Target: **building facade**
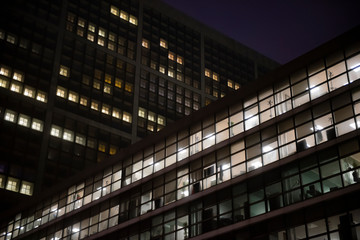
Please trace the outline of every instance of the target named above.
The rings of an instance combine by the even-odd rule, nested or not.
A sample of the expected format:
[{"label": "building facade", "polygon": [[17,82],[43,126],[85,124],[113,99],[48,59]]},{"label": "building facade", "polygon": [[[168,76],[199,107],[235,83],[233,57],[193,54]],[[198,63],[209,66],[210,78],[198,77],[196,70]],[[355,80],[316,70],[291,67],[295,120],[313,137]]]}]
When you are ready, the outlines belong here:
[{"label": "building facade", "polygon": [[130,146],[96,167],[87,170],[34,200],[8,212],[2,225],[0,239],[110,239],[133,240],[167,239],[267,239],[274,240],[297,239],[328,239],[351,240],[360,239],[360,178],[360,141],[360,28],[358,27],[289,63],[252,83],[247,85],[202,109],[166,127],[161,131]]},{"label": "building facade", "polygon": [[0,167],[0,190],[7,207],[20,195],[33,195],[118,152],[120,148],[127,146],[202,107],[262,75],[277,66],[275,62],[197,22],[159,1],[110,1],[48,1],[44,0],[32,1],[5,1],[1,8],[0,35],[0,102],[1,152]]}]

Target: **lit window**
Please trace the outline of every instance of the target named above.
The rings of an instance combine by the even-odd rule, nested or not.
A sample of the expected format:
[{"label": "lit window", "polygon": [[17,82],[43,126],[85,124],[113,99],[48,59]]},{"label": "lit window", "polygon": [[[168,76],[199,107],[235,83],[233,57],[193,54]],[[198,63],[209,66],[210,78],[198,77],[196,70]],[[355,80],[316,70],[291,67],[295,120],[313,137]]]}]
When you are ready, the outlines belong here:
[{"label": "lit window", "polygon": [[46,102],[47,100],[47,98],[46,93],[42,92],[43,91],[38,91],[37,93],[36,100],[43,102]]},{"label": "lit window", "polygon": [[212,75],[213,80],[218,81],[219,81],[219,77],[217,73],[213,73],[213,77]]},{"label": "lit window", "polygon": [[83,97],[81,97],[80,100],[80,104],[84,106],[87,106],[88,101],[87,98]]},{"label": "lit window", "polygon": [[123,121],[131,123],[132,122],[131,115],[131,114],[124,111],[123,114]]},{"label": "lit window", "polygon": [[151,61],[150,66],[152,69],[156,70],[157,68],[157,63],[153,61]]},{"label": "lit window", "polygon": [[151,47],[150,46],[149,41],[145,39],[143,39],[142,42],[142,47],[147,48]]},{"label": "lit window", "polygon": [[86,142],[86,138],[82,135],[76,135],[75,140],[76,143],[81,145],[85,146]]},{"label": "lit window", "polygon": [[11,83],[10,90],[14,92],[21,93],[22,87],[22,85],[17,83]]},{"label": "lit window", "polygon": [[165,73],[165,67],[163,66],[159,66],[159,72],[163,73],[164,75]]},{"label": "lit window", "polygon": [[168,58],[173,61],[175,61],[175,57],[174,53],[170,52],[168,54]]},{"label": "lit window", "polygon": [[7,77],[10,77],[10,69],[5,67],[1,67],[0,70],[0,74]]},{"label": "lit window", "polygon": [[172,70],[168,70],[168,76],[174,78],[174,71]]},{"label": "lit window", "polygon": [[95,145],[96,143],[94,139],[88,139],[87,142],[87,146],[91,148],[95,148]]},{"label": "lit window", "polygon": [[183,58],[181,56],[177,56],[177,63],[178,63],[182,65],[183,65]]},{"label": "lit window", "polygon": [[158,124],[165,126],[165,117],[161,116],[158,116],[157,121]]},{"label": "lit window", "polygon": [[116,15],[114,16],[119,16],[119,9],[117,7],[113,6],[111,6],[110,10],[111,14]]},{"label": "lit window", "polygon": [[130,23],[134,25],[138,25],[138,21],[136,17],[132,15],[130,15],[129,20]]},{"label": "lit window", "polygon": [[20,188],[20,193],[23,194],[31,196],[33,193],[33,184],[29,182],[25,181],[22,181],[21,190]]},{"label": "lit window", "polygon": [[227,86],[231,88],[234,88],[234,82],[232,80],[228,80],[227,82]]},{"label": "lit window", "polygon": [[162,48],[166,48],[167,49],[168,48],[167,43],[167,41],[163,39],[160,39],[160,45]]},{"label": "lit window", "polygon": [[93,101],[91,103],[91,109],[98,111],[99,111],[99,104],[97,102]]},{"label": "lit window", "polygon": [[147,130],[152,131],[153,133],[154,129],[154,126],[152,124],[148,124],[147,126]]},{"label": "lit window", "polygon": [[154,119],[156,119],[155,115],[156,114],[150,111],[148,113],[148,120],[152,121],[153,122],[157,121]]},{"label": "lit window", "polygon": [[50,135],[56,137],[61,138],[61,128],[59,126],[53,125],[52,124]]},{"label": "lit window", "polygon": [[121,80],[117,78],[116,77],[115,83],[115,87],[122,88],[122,80]]},{"label": "lit window", "polygon": [[66,77],[69,77],[70,73],[69,68],[61,65],[60,68],[59,74]]},{"label": "lit window", "polygon": [[35,89],[34,89],[30,87],[26,86],[24,90],[23,95],[31,98],[35,98]]},{"label": "lit window", "polygon": [[25,127],[30,127],[30,117],[26,115],[22,114],[19,115],[18,124]]},{"label": "lit window", "polygon": [[205,69],[205,76],[210,78],[211,74],[211,71],[209,69]]},{"label": "lit window", "polygon": [[58,86],[57,89],[56,95],[62,98],[66,98],[67,96],[67,90],[64,88],[60,86]]},{"label": "lit window", "polygon": [[13,79],[20,82],[23,82],[23,74],[20,73],[15,71],[13,74]]},{"label": "lit window", "polygon": [[103,46],[105,46],[105,42],[104,39],[100,38],[98,38],[98,45]]},{"label": "lit window", "polygon": [[78,35],[82,37],[84,36],[84,30],[82,28],[78,28],[77,31],[77,35]]},{"label": "lit window", "polygon": [[73,131],[72,131],[65,129],[63,133],[63,139],[67,141],[73,142],[74,140],[74,135]]},{"label": "lit window", "polygon": [[124,20],[128,21],[129,17],[128,13],[124,12],[126,11],[121,10],[120,13],[120,18]]},{"label": "lit window", "polygon": [[94,80],[93,84],[93,88],[100,90],[101,84],[99,81]]},{"label": "lit window", "polygon": [[8,80],[1,78],[0,79],[0,87],[4,88],[8,88]]},{"label": "lit window", "polygon": [[235,83],[235,90],[239,89],[240,88],[240,84],[239,83]]},{"label": "lit window", "polygon": [[183,79],[182,74],[179,73],[178,72],[176,76],[177,80],[182,81],[183,81]]},{"label": "lit window", "polygon": [[91,32],[95,32],[95,25],[91,23],[89,23],[88,28],[89,31]]},{"label": "lit window", "polygon": [[110,107],[107,105],[103,104],[101,112],[105,114],[110,115]]},{"label": "lit window", "polygon": [[83,27],[84,29],[85,25],[85,20],[80,18],[78,20],[78,26]]},{"label": "lit window", "polygon": [[114,118],[121,119],[120,114],[121,114],[119,109],[113,108],[112,115]]},{"label": "lit window", "polygon": [[75,19],[75,15],[71,13],[68,13],[67,18],[68,21],[74,23]]},{"label": "lit window", "polygon": [[98,151],[105,152],[106,152],[106,145],[103,143],[99,143],[98,147]]},{"label": "lit window", "polygon": [[77,103],[79,98],[77,93],[76,93],[72,91],[69,92],[68,100],[73,102]]},{"label": "lit window", "polygon": [[42,121],[37,119],[33,119],[32,122],[31,128],[34,130],[42,132],[43,130],[43,123]]},{"label": "lit window", "polygon": [[213,95],[214,97],[218,97],[218,91],[213,91]]},{"label": "lit window", "polygon": [[11,191],[18,192],[19,180],[11,177],[9,177],[7,182],[6,189]]},{"label": "lit window", "polygon": [[109,42],[108,45],[108,49],[109,49],[113,51],[115,51],[115,44],[111,42]]},{"label": "lit window", "polygon": [[15,44],[16,40],[15,36],[9,34],[7,37],[6,41],[12,44]]},{"label": "lit window", "polygon": [[146,118],[146,110],[142,108],[139,108],[138,115],[139,117]]},{"label": "lit window", "polygon": [[113,33],[109,33],[108,39],[111,41],[115,42],[116,40],[116,35]]},{"label": "lit window", "polygon": [[117,151],[117,148],[114,146],[110,146],[109,154],[111,155],[115,155]]},{"label": "lit window", "polygon": [[108,74],[105,74],[105,82],[111,84],[112,82],[112,76]]},{"label": "lit window", "polygon": [[102,37],[106,37],[106,32],[103,28],[99,28],[98,35]]},{"label": "lit window", "polygon": [[111,92],[112,88],[110,85],[106,84],[104,84],[104,92],[108,94],[111,94],[112,90]]},{"label": "lit window", "polygon": [[132,92],[133,91],[133,87],[132,84],[126,82],[125,85],[125,90],[129,92]]},{"label": "lit window", "polygon": [[28,41],[24,39],[21,39],[20,42],[19,46],[22,48],[26,49],[28,46]]},{"label": "lit window", "polygon": [[88,33],[87,38],[89,41],[94,42],[95,37],[94,34],[90,33]]},{"label": "lit window", "polygon": [[16,121],[16,114],[17,116],[16,112],[10,110],[6,110],[5,113],[4,119],[7,121],[15,123]]}]

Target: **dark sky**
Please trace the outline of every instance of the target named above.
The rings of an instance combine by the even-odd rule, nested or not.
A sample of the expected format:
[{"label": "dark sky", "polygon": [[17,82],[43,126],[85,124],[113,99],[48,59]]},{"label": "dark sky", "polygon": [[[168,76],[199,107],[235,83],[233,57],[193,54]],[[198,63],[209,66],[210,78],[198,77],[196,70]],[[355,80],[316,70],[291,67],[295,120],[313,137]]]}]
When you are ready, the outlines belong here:
[{"label": "dark sky", "polygon": [[283,64],[307,52],[333,38],[360,24],[360,0],[245,0],[162,0],[179,10],[251,48]]}]

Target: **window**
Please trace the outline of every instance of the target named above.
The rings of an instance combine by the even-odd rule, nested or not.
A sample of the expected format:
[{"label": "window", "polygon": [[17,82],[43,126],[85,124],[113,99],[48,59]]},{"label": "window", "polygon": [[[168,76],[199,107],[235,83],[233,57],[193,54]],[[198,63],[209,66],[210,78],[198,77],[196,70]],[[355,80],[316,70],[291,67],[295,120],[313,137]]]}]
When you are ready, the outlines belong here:
[{"label": "window", "polygon": [[26,86],[24,90],[23,95],[31,98],[35,98],[35,89],[30,87]]},{"label": "window", "polygon": [[124,111],[123,114],[123,121],[131,123],[132,122],[131,115],[131,114]]},{"label": "window", "polygon": [[163,66],[159,66],[159,72],[163,73],[164,75],[165,73],[165,67]]},{"label": "window", "polygon": [[22,89],[22,85],[14,82],[12,84],[11,82],[10,90],[17,93],[21,93]]},{"label": "window", "polygon": [[218,81],[219,81],[219,75],[217,73],[213,73],[213,77],[212,75],[213,80]]},{"label": "window", "polygon": [[43,122],[40,120],[34,118],[32,121],[31,128],[34,130],[42,132],[43,130]]},{"label": "window", "polygon": [[121,118],[120,115],[121,114],[119,109],[113,108],[112,115],[114,118],[120,119]]},{"label": "window", "polygon": [[73,142],[74,140],[74,135],[73,131],[72,131],[65,129],[63,135],[63,139],[67,141]]},{"label": "window", "polygon": [[174,53],[170,52],[168,54],[168,59],[173,60],[171,61],[175,61],[175,57]]},{"label": "window", "polygon": [[130,15],[129,22],[134,25],[138,25],[138,21],[136,17],[132,15]]},{"label": "window", "polygon": [[57,89],[56,95],[60,97],[65,98],[67,97],[67,90],[64,88],[60,86],[58,86]]},{"label": "window", "polygon": [[168,70],[168,76],[174,78],[174,71],[172,70]]},{"label": "window", "polygon": [[232,80],[228,80],[227,82],[227,86],[231,88],[234,88],[234,82]]},{"label": "window", "polygon": [[161,116],[158,116],[157,123],[158,121],[158,124],[165,126],[165,117]]},{"label": "window", "polygon": [[211,71],[209,69],[205,69],[205,76],[210,78],[211,74]]},{"label": "window", "polygon": [[91,104],[91,109],[98,111],[99,111],[99,103],[95,101],[92,101]]},{"label": "window", "polygon": [[29,195],[31,196],[33,192],[33,184],[29,182],[25,181],[22,181],[22,183],[20,191],[21,194]]},{"label": "window", "polygon": [[4,119],[7,121],[15,123],[16,121],[16,114],[17,116],[16,112],[10,110],[6,110],[5,113]]},{"label": "window", "polygon": [[9,177],[7,182],[6,189],[12,191],[17,192],[18,190],[19,184],[19,180],[11,177]]},{"label": "window", "polygon": [[115,87],[120,88],[122,87],[122,80],[121,80],[117,78],[115,80]]},{"label": "window", "polygon": [[160,47],[167,49],[168,48],[167,43],[167,41],[161,38],[160,39]]},{"label": "window", "polygon": [[13,78],[15,80],[21,82],[25,81],[24,80],[23,78],[24,78],[23,74],[22,74],[18,72],[14,71]]},{"label": "window", "polygon": [[105,74],[105,82],[109,84],[113,83],[112,82],[112,76],[108,74]]},{"label": "window", "polygon": [[70,91],[69,93],[68,100],[76,103],[78,102],[78,98],[79,98],[77,93]]},{"label": "window", "polygon": [[119,16],[119,9],[114,6],[111,6],[110,11],[110,13],[116,16]]},{"label": "window", "polygon": [[47,94],[41,91],[38,91],[37,94],[36,100],[43,102],[46,102],[47,100],[46,95]]},{"label": "window", "polygon": [[90,33],[88,33],[87,38],[89,41],[94,42],[95,37],[94,34]]},{"label": "window", "polygon": [[31,121],[29,116],[22,114],[19,115],[18,124],[25,127],[30,127],[30,121]]},{"label": "window", "polygon": [[148,40],[144,39],[142,41],[142,47],[149,49],[148,48],[150,47],[149,42]]},{"label": "window", "polygon": [[75,138],[75,142],[78,144],[85,146],[86,142],[86,140],[85,136],[81,135],[79,135],[77,134]]},{"label": "window", "polygon": [[0,74],[7,77],[10,77],[10,69],[5,67],[1,67],[0,70]]},{"label": "window", "polygon": [[101,28],[99,28],[98,35],[102,37],[106,37],[106,33],[105,29]]},{"label": "window", "polygon": [[148,113],[148,120],[153,122],[157,121],[155,120],[156,118],[155,114],[156,116],[156,114],[150,111]]},{"label": "window", "polygon": [[98,45],[103,46],[105,46],[105,42],[104,39],[103,39],[99,37],[98,40]]},{"label": "window", "polygon": [[124,20],[128,21],[129,17],[128,13],[124,12],[126,11],[121,10],[120,13],[120,18]]},{"label": "window", "polygon": [[95,25],[91,23],[89,23],[88,28],[89,31],[91,32],[95,32]]},{"label": "window", "polygon": [[138,115],[139,117],[146,118],[146,110],[142,108],[139,108]]},{"label": "window", "polygon": [[105,143],[99,143],[98,147],[98,151],[102,152],[106,152],[106,147]]},{"label": "window", "polygon": [[8,88],[8,80],[4,79],[5,78],[0,78],[0,87],[4,88]]},{"label": "window", "polygon": [[102,109],[102,111],[101,112],[105,114],[110,115],[110,107],[107,105],[103,104]]},{"label": "window", "polygon": [[69,68],[61,65],[60,68],[59,74],[65,77],[69,77],[70,73]]},{"label": "window", "polygon": [[125,90],[129,92],[132,92],[133,91],[133,87],[132,84],[126,82],[125,85]]},{"label": "window", "polygon": [[183,58],[181,56],[177,56],[177,63],[183,65]]},{"label": "window", "polygon": [[94,88],[98,90],[100,90],[101,84],[99,81],[95,80],[94,80],[93,84],[93,88]]},{"label": "window", "polygon": [[62,131],[60,127],[55,125],[52,125],[50,135],[52,135],[52,136],[60,138],[61,136],[61,131]]},{"label": "window", "polygon": [[16,40],[16,37],[12,35],[8,34],[6,41],[12,44],[15,44]]},{"label": "window", "polygon": [[111,94],[112,93],[112,89],[110,85],[108,84],[104,84],[104,93]]},{"label": "window", "polygon": [[82,96],[81,98],[80,96],[80,104],[84,106],[87,106],[87,102],[88,102],[87,98]]}]

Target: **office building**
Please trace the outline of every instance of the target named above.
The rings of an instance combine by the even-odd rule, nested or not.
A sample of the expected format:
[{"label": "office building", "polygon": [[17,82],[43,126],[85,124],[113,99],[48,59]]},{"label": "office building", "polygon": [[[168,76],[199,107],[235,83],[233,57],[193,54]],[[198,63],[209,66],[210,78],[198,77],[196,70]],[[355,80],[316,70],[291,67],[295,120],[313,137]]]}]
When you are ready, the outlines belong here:
[{"label": "office building", "polygon": [[204,106],[264,74],[278,65],[273,61],[201,24],[159,1],[133,1],[127,0],[117,1],[61,0],[54,1],[40,0],[32,1],[16,0],[4,2],[1,7],[0,36],[0,126],[1,130],[0,161],[0,186],[2,209],[28,195],[35,195],[45,189],[117,153],[119,149],[129,145]]},{"label": "office building", "polygon": [[32,202],[24,203],[21,210],[17,208],[8,212],[2,225],[0,239],[119,239],[124,240],[177,239],[269,239],[273,240],[296,239],[332,239],[349,240],[360,239],[360,186],[359,182],[360,156],[360,27],[350,31],[251,83],[166,127],[161,131],[130,146],[96,167],[89,169],[59,185]]}]

